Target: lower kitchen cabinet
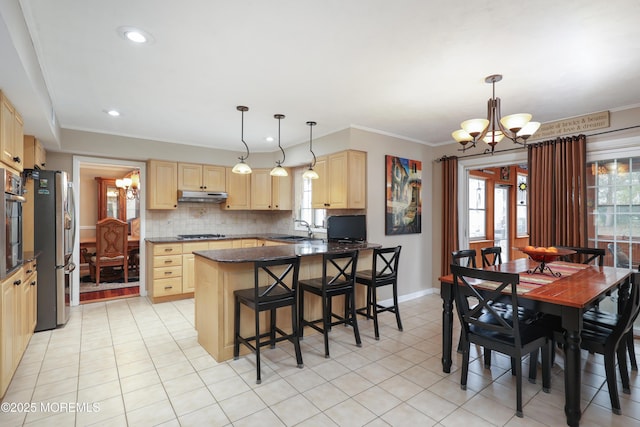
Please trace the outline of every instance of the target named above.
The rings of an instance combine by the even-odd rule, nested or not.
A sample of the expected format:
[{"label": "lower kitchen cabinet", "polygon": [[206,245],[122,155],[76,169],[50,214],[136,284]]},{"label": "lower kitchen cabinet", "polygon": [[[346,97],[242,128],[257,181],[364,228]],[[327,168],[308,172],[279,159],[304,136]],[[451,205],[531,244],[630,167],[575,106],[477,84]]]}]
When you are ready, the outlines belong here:
[{"label": "lower kitchen cabinet", "polygon": [[[147,268],[147,291],[152,303],[162,302],[193,297],[195,289],[194,276],[194,251],[213,249],[228,249],[234,247],[234,242],[243,242],[248,245],[256,246],[256,239],[240,239],[234,240],[176,243],[158,243],[146,242],[146,248],[147,258],[146,262]],[[248,246],[236,246],[240,247],[250,247]]]},{"label": "lower kitchen cabinet", "polygon": [[35,261],[30,261],[1,283],[0,302],[0,397],[4,395],[33,333],[35,328],[37,312],[36,308],[37,286],[37,277],[35,269]]}]

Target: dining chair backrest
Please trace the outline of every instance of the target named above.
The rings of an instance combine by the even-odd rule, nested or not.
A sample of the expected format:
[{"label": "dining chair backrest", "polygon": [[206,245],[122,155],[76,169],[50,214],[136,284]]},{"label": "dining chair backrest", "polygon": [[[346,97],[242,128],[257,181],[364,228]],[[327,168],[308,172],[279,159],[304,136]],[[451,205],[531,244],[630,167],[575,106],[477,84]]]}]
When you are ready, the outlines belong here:
[{"label": "dining chair backrest", "polygon": [[617,268],[630,268],[631,265],[628,254],[625,252],[614,243],[608,243],[607,247],[609,251],[614,258],[614,263]]},{"label": "dining chair backrest", "polygon": [[299,275],[300,257],[297,256],[288,258],[257,261],[254,264],[254,300],[258,306],[266,302],[273,306],[268,309],[274,308],[279,305],[276,301],[282,301],[281,305],[291,305],[291,301],[295,298]]},{"label": "dining chair backrest", "polygon": [[452,263],[458,265],[469,267],[477,268],[476,259],[476,253],[475,249],[464,249],[466,250],[452,251]]},{"label": "dining chair backrest", "polygon": [[579,247],[562,246],[558,246],[557,249],[567,249],[575,251],[575,254],[565,255],[561,257],[563,261],[576,263],[583,264],[594,264],[598,266],[603,266],[605,250],[601,248]]},{"label": "dining chair backrest", "polygon": [[349,252],[339,253],[327,253],[323,254],[322,282],[324,291],[333,287],[336,288],[345,286],[355,286],[355,280],[358,256],[358,251],[354,250]]},{"label": "dining chair backrest", "polygon": [[374,279],[379,286],[385,283],[390,283],[397,279],[398,266],[399,262],[399,258],[402,246],[396,246],[398,247],[380,248],[375,248],[373,254],[372,272],[375,272],[375,277]]},{"label": "dining chair backrest", "polygon": [[482,258],[483,268],[485,267],[502,264],[502,260],[501,256],[502,248],[499,246],[490,247],[482,248],[481,251]]},{"label": "dining chair backrest", "polygon": [[507,322],[503,311],[494,308],[494,304],[503,298],[503,292],[508,292],[511,297],[511,302],[515,312],[518,305],[517,286],[519,282],[519,275],[517,274],[470,268],[452,264],[451,268],[454,279],[454,296],[460,321],[466,335],[473,333],[476,328],[512,338],[516,347],[520,346],[519,322]]},{"label": "dining chair backrest", "polygon": [[624,306],[615,328],[612,332],[612,336],[619,338],[629,332],[640,311],[640,273],[633,273],[630,278],[630,286],[629,297]]},{"label": "dining chair backrest", "polygon": [[98,259],[103,258],[113,258],[126,255],[128,242],[127,243],[128,227],[127,223],[116,218],[105,218],[97,222],[96,227],[96,256]]}]

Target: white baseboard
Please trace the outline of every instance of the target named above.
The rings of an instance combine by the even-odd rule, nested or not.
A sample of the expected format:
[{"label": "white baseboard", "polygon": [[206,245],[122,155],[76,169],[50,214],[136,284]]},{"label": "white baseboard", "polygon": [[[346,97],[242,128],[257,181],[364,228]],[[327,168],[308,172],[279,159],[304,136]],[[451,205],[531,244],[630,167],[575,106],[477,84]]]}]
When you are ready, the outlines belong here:
[{"label": "white baseboard", "polygon": [[[431,288],[408,294],[402,295],[398,297],[399,303],[408,301],[419,298],[423,296],[430,295],[434,293],[440,289]],[[393,299],[388,299],[386,300],[379,301],[380,304],[385,305],[393,305]]]}]

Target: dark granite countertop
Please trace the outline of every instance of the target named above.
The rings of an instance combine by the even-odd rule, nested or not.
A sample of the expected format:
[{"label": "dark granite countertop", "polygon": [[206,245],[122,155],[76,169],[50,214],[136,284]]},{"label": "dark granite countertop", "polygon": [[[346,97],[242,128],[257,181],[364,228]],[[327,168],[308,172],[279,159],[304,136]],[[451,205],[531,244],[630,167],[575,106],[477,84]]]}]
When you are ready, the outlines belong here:
[{"label": "dark granite countertop", "polygon": [[42,252],[43,251],[24,251],[23,256],[23,263],[26,263],[32,261],[38,257]]},{"label": "dark granite countertop", "polygon": [[326,243],[305,242],[288,245],[268,246],[261,247],[194,251],[195,255],[214,261],[226,263],[238,263],[258,261],[296,256],[304,256],[321,255],[325,253],[336,253],[354,250],[369,250],[381,247],[381,244],[371,243]]}]

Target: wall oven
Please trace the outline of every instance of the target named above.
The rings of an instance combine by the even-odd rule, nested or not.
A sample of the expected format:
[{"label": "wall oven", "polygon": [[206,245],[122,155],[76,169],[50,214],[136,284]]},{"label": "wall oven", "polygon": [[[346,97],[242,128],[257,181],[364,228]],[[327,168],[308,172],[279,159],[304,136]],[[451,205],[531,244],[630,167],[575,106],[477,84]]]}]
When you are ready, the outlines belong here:
[{"label": "wall oven", "polygon": [[4,279],[21,266],[23,262],[23,231],[22,204],[25,200],[22,189],[22,181],[20,176],[9,170],[0,168],[0,173],[4,183],[4,201],[0,206],[0,217],[5,217],[5,229],[0,235],[0,244],[4,249],[4,254],[0,259],[0,279]]}]

